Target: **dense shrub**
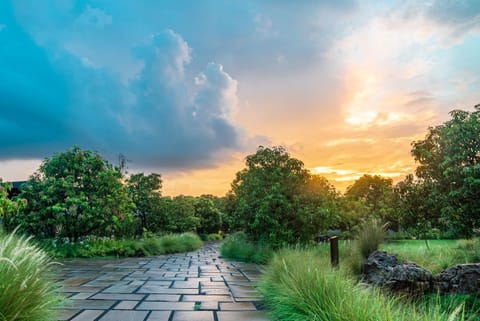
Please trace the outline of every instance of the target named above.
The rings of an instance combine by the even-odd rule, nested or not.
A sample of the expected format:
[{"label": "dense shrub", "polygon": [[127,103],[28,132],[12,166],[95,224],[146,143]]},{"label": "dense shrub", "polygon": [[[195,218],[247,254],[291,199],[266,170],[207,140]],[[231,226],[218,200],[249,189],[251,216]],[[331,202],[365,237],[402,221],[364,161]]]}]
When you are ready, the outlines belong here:
[{"label": "dense shrub", "polygon": [[226,258],[242,261],[263,264],[267,263],[274,251],[269,247],[264,245],[254,243],[249,241],[246,234],[242,232],[236,232],[236,233],[229,235],[223,242],[220,249],[221,255]]},{"label": "dense shrub", "polygon": [[25,320],[34,321],[50,321],[55,319],[56,308],[60,307],[62,300],[57,294],[56,291],[59,285],[53,282],[52,267],[52,263],[45,252],[32,245],[29,239],[17,236],[13,233],[9,235],[0,234],[0,320],[5,321],[21,321]]},{"label": "dense shrub", "polygon": [[160,237],[151,237],[137,240],[135,239],[119,239],[119,240],[103,238],[95,238],[89,239],[79,242],[61,242],[61,240],[48,240],[38,241],[39,245],[54,257],[61,258],[70,258],[81,257],[85,258],[96,257],[138,257],[192,251],[201,247],[202,243],[200,239],[197,235],[190,233],[182,234],[171,234]]},{"label": "dense shrub", "polygon": [[207,237],[207,241],[214,241],[223,240],[223,236],[221,234],[215,233],[211,233],[213,234],[208,234]]}]

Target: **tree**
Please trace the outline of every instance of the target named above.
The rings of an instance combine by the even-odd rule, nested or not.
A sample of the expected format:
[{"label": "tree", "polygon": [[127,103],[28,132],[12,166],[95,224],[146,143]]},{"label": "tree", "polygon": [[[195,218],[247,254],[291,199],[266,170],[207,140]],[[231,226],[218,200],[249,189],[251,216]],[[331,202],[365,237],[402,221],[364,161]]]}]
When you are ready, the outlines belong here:
[{"label": "tree", "polygon": [[185,196],[181,195],[173,198],[163,198],[163,212],[165,216],[165,231],[174,233],[195,232],[200,225],[200,218],[195,215],[195,198],[191,196]]},{"label": "tree", "polygon": [[399,214],[400,223],[403,228],[413,228],[419,233],[418,237],[426,237],[428,231],[433,228],[445,228],[442,223],[440,212],[442,201],[442,196],[434,193],[435,189],[433,184],[417,179],[410,174],[402,181],[396,184],[395,189],[395,194],[397,197],[397,206]]},{"label": "tree", "polygon": [[195,206],[195,216],[200,219],[200,225],[197,230],[197,232],[203,234],[207,234],[218,233],[222,226],[222,214],[220,210],[215,206],[214,201],[215,197],[208,195],[202,195],[196,199]]},{"label": "tree", "polygon": [[[326,229],[338,226],[340,219],[338,205],[339,194],[331,183],[324,177],[317,175],[309,175],[308,179],[299,196],[300,204],[299,212],[301,212],[299,216],[302,220],[302,226],[297,226],[309,235],[314,235]],[[307,233],[306,229],[310,230]]]},{"label": "tree", "polygon": [[232,215],[238,226],[244,229],[250,238],[276,246],[287,243],[305,242],[311,240],[321,227],[321,219],[325,213],[318,212],[319,202],[314,206],[311,198],[305,194],[308,190],[308,185],[311,180],[311,176],[300,160],[291,157],[283,147],[277,147],[267,148],[260,146],[255,154],[246,157],[246,168],[236,174],[236,179],[233,181],[229,199],[235,201],[234,208]]},{"label": "tree", "polygon": [[65,152],[53,155],[50,159],[46,158],[39,168],[22,187],[20,198],[25,198],[27,202],[25,209],[18,215],[12,217],[13,223],[21,224],[21,229],[38,236],[49,237],[67,237],[75,241],[80,237],[93,234],[102,236],[114,234],[117,227],[124,222],[132,219],[132,213],[133,205],[121,180],[123,175],[118,171],[98,153],[89,151],[84,151],[77,147],[73,147]]},{"label": "tree", "polygon": [[472,234],[472,229],[480,227],[480,105],[476,105],[473,112],[458,110],[454,110],[450,112],[451,119],[438,126],[429,128],[425,139],[412,142],[412,155],[419,164],[416,170],[416,176],[431,187],[431,193],[441,204],[440,213],[441,217],[445,221],[460,234],[468,236]]},{"label": "tree", "polygon": [[160,174],[153,173],[149,175],[144,175],[144,173],[131,175],[127,182],[129,194],[136,207],[135,212],[141,221],[141,225],[144,230],[150,230],[150,220],[154,215],[158,215],[159,208],[158,207],[159,200],[161,197],[161,192],[162,182]]},{"label": "tree", "polygon": [[12,188],[11,184],[7,183],[3,183],[2,179],[0,177],[0,224],[3,221],[8,224],[11,215],[15,215],[22,209],[25,204],[22,200],[12,200],[8,198],[8,194]]},{"label": "tree", "polygon": [[383,177],[379,175],[371,175],[365,174],[355,181],[354,184],[348,187],[345,196],[347,199],[351,199],[355,201],[361,201],[368,209],[368,216],[375,217],[389,223],[391,227],[398,227],[398,219],[394,203],[393,183],[392,179]]}]

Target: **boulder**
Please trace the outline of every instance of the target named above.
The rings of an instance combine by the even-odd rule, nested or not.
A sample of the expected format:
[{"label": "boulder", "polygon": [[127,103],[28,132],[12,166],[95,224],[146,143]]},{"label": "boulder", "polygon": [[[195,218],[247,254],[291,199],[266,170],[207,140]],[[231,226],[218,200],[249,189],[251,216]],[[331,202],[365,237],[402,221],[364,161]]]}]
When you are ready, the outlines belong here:
[{"label": "boulder", "polygon": [[402,261],[398,260],[396,255],[387,253],[382,251],[375,251],[369,256],[364,265],[364,279],[367,283],[386,288],[394,292],[406,293],[410,294],[419,295],[431,291],[433,284],[433,276],[431,272],[410,261]]},{"label": "boulder", "polygon": [[480,294],[480,263],[476,263],[474,264],[461,264],[447,269],[435,276],[434,281],[435,289],[442,294]]}]

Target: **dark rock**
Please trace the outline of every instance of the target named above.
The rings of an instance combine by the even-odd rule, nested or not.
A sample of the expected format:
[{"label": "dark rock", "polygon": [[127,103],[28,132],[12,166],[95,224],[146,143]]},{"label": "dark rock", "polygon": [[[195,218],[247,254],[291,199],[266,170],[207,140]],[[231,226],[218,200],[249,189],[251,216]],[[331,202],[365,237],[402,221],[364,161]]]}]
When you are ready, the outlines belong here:
[{"label": "dark rock", "polygon": [[447,269],[435,276],[434,280],[435,288],[442,294],[480,294],[480,262],[475,264],[461,264]]},{"label": "dark rock", "polygon": [[382,251],[375,251],[369,256],[364,265],[364,279],[367,283],[386,288],[394,292],[399,292],[419,295],[431,291],[433,283],[433,276],[431,272],[410,261],[399,261],[396,255],[387,253]]},{"label": "dark rock", "polygon": [[327,242],[328,242],[330,238],[328,236],[324,235],[319,235],[315,237],[314,240],[316,243]]}]

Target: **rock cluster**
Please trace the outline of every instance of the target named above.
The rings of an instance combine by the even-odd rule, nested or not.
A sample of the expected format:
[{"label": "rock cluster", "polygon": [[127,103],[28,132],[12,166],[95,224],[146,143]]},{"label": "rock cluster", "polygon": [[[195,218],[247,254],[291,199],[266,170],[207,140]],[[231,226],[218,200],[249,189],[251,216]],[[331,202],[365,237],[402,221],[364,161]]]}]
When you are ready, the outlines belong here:
[{"label": "rock cluster", "polygon": [[432,290],[433,282],[433,276],[431,272],[410,261],[399,261],[396,255],[380,251],[374,251],[368,258],[364,265],[364,278],[366,282],[374,285],[383,287],[395,292],[415,294],[423,294]]},{"label": "rock cluster", "polygon": [[395,254],[391,254],[381,251],[375,251],[369,256],[364,265],[364,281],[370,284],[383,287],[395,292],[405,293],[418,295],[430,292],[437,292],[441,294],[480,294],[480,263],[472,264],[461,264],[447,269],[435,276],[429,271],[410,261],[400,261]]},{"label": "rock cluster", "polygon": [[435,276],[435,289],[444,294],[478,294],[480,291],[480,263],[476,263],[474,264],[461,264],[447,269]]}]

